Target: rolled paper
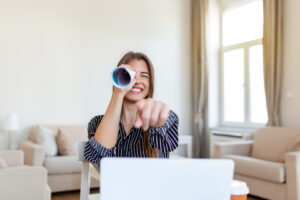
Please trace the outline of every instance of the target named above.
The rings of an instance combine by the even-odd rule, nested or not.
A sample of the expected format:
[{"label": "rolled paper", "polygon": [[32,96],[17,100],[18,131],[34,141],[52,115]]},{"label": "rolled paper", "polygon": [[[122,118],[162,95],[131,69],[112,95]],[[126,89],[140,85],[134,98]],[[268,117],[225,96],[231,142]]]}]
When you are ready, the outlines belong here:
[{"label": "rolled paper", "polygon": [[134,77],[136,73],[135,71],[128,69],[122,66],[118,67],[112,71],[112,76],[111,74],[113,85],[119,88],[126,88],[134,79]]}]

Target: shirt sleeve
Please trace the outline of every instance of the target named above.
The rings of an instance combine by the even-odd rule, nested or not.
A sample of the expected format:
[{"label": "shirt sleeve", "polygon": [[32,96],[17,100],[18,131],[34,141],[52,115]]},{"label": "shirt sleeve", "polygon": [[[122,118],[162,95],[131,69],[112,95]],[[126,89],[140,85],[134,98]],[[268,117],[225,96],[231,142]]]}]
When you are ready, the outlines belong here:
[{"label": "shirt sleeve", "polygon": [[173,151],[178,147],[178,130],[179,120],[177,115],[171,110],[170,110],[167,122],[161,127],[153,128],[155,127],[150,127],[148,131],[149,143],[152,148],[156,148],[165,153]]},{"label": "shirt sleeve", "polygon": [[101,158],[106,157],[112,157],[113,153],[113,148],[110,149],[106,148],[99,143],[94,139],[94,136],[99,125],[103,117],[103,115],[93,117],[88,124],[88,135],[89,141],[88,141],[84,151],[84,156],[87,161],[94,163],[100,163]]}]

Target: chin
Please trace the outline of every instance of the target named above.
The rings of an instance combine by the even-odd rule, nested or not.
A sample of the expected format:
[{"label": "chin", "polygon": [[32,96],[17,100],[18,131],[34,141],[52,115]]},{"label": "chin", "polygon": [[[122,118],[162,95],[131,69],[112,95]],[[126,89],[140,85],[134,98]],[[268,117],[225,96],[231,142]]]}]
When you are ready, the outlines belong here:
[{"label": "chin", "polygon": [[145,98],[147,95],[148,94],[132,94],[128,93],[125,97],[126,100],[129,101],[136,102],[140,100]]}]

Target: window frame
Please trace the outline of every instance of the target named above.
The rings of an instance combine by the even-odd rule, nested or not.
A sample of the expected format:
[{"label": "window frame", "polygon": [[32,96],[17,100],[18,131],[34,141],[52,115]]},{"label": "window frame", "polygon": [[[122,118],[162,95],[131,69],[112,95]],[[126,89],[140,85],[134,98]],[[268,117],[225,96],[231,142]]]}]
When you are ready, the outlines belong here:
[{"label": "window frame", "polygon": [[[254,123],[250,121],[250,99],[249,78],[249,49],[254,46],[258,45],[262,45],[262,38],[236,44],[224,46],[223,43],[223,15],[226,10],[236,8],[252,2],[259,1],[257,0],[225,0],[220,2],[220,39],[219,62],[219,114],[219,125],[222,127],[226,127],[249,128],[257,128],[265,126],[265,123]],[[236,50],[238,49],[243,49],[244,53],[244,122],[229,122],[224,120],[225,116],[224,115],[224,97],[223,82],[224,82],[223,78],[224,74],[223,75],[224,63],[223,64],[224,53],[232,50]]]}]

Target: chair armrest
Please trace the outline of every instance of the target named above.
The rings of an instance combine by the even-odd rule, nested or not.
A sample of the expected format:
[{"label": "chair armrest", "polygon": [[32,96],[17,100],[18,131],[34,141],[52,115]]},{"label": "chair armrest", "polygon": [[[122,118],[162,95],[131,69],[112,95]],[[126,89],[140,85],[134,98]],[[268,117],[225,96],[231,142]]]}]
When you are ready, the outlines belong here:
[{"label": "chair armrest", "polygon": [[25,154],[25,158],[24,162],[26,166],[27,165],[42,166],[43,165],[45,158],[45,154],[43,149],[41,145],[36,144],[28,140],[24,140],[19,142],[19,147]]},{"label": "chair armrest", "polygon": [[44,197],[48,195],[49,192],[47,186],[47,171],[44,167],[36,166],[22,166],[20,167],[11,167],[5,168],[0,170],[0,181],[1,195],[1,199],[44,199]]},{"label": "chair armrest", "polygon": [[215,144],[214,147],[214,158],[220,158],[224,155],[226,154],[230,154],[246,156],[250,156],[253,142],[252,140],[246,140],[244,141],[240,141],[224,142],[220,142]]},{"label": "chair armrest", "polygon": [[22,151],[18,150],[2,150],[4,151],[0,151],[0,157],[5,160],[6,163],[8,167],[12,167],[25,165],[24,164],[24,153]]},{"label": "chair armrest", "polygon": [[290,152],[286,154],[285,155],[286,176],[287,189],[286,193],[287,197],[287,199],[291,199],[300,200],[300,153],[299,151],[297,152]]}]

